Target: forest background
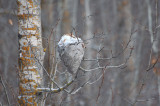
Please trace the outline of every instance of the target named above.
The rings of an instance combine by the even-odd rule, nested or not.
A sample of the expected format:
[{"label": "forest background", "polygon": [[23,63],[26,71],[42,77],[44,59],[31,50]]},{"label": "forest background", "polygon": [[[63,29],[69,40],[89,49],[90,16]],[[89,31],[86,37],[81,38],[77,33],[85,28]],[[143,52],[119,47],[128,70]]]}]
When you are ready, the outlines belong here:
[{"label": "forest background", "polygon": [[[43,47],[47,49],[44,62],[44,66],[48,71],[55,68],[53,58],[51,54],[56,51],[55,46],[58,42],[63,34],[70,33],[74,33],[77,37],[81,37],[86,43],[86,47],[84,60],[82,62],[83,67],[91,69],[99,66],[97,65],[95,61],[85,61],[85,59],[97,59],[97,54],[102,58],[106,58],[113,57],[108,60],[104,59],[101,60],[100,65],[114,66],[103,71],[99,69],[89,73],[82,79],[91,78],[90,84],[80,85],[86,81],[82,80],[76,83],[76,87],[83,87],[75,94],[69,94],[63,91],[59,93],[53,94],[51,93],[46,99],[45,105],[80,106],[129,106],[133,105],[138,106],[158,106],[160,103],[160,61],[159,57],[160,45],[160,0],[41,0],[41,12]],[[18,29],[17,6],[16,0],[0,0],[0,74],[1,78],[0,89],[0,104],[7,105],[8,103],[7,97],[11,104],[15,105],[17,102],[19,87],[19,82],[17,70],[18,62]],[[46,82],[47,80],[47,76],[43,75]],[[61,71],[64,67],[58,67]],[[47,42],[49,38],[51,42]],[[49,47],[51,51],[47,51]]]}]

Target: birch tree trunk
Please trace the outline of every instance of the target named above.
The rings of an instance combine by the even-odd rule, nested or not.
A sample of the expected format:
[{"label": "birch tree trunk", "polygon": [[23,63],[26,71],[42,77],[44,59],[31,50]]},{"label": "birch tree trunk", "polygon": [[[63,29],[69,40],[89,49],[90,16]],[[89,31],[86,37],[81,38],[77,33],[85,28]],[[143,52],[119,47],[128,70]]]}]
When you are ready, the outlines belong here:
[{"label": "birch tree trunk", "polygon": [[18,26],[19,24],[18,30],[19,50],[19,61],[18,59],[19,65],[20,78],[19,91],[19,95],[18,100],[19,98],[19,104],[24,106],[25,105],[34,105],[34,106],[43,104],[42,103],[41,101],[42,94],[37,94],[37,90],[36,89],[37,87],[41,87],[43,83],[42,78],[42,64],[44,56],[43,48],[42,46],[41,27],[41,16],[40,18],[41,13],[40,4],[40,0],[17,0],[18,8]]},{"label": "birch tree trunk", "polygon": [[[94,35],[92,34],[93,28],[93,21],[90,19],[92,19],[91,16],[92,15],[91,12],[90,0],[85,0],[84,4],[85,3],[84,7],[85,6],[86,23],[84,24],[86,25],[85,28],[86,28],[85,32],[86,36],[83,37],[87,39],[88,39],[92,37]],[[88,40],[88,45],[86,46],[88,46],[85,53],[86,53],[86,57],[89,59],[91,59],[93,55],[92,51],[93,41],[94,40],[90,40],[89,42]],[[91,94],[95,91],[93,91],[94,89],[89,86],[87,86],[86,91],[87,92],[86,96],[87,100],[86,99],[86,104],[90,104],[92,102],[90,101],[89,101],[92,97],[93,94]],[[91,68],[91,62],[87,62],[85,65],[86,68],[89,69]],[[86,73],[86,78],[84,79],[88,80],[91,76],[91,73]]]}]

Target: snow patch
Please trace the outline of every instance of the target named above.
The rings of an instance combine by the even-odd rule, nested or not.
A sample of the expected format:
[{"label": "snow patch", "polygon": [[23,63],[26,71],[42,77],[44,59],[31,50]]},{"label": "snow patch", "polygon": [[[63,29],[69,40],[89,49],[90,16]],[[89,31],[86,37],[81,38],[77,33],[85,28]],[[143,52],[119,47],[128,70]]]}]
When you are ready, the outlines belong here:
[{"label": "snow patch", "polygon": [[80,43],[82,43],[83,42],[81,38],[76,37],[73,35],[66,34],[64,35],[63,35],[58,43],[58,46],[63,47],[61,46],[65,46],[65,47],[71,44]]}]

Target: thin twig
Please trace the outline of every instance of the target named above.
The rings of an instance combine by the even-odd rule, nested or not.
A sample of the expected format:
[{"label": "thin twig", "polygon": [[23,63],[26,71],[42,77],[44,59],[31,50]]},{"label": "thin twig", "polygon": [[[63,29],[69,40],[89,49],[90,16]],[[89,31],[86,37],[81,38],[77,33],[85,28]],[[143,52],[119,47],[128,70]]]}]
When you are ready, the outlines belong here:
[{"label": "thin twig", "polygon": [[0,82],[1,82],[3,87],[4,87],[5,94],[6,94],[7,101],[9,106],[11,106],[8,94],[7,89],[3,81],[2,76],[0,76]]}]

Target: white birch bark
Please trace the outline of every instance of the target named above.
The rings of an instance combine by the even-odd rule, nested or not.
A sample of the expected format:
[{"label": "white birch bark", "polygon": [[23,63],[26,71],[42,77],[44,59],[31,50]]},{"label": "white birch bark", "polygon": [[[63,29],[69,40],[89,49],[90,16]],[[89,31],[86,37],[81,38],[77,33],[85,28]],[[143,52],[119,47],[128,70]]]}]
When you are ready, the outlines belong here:
[{"label": "white birch bark", "polygon": [[[86,21],[85,26],[85,32],[84,39],[87,39],[92,37],[93,35],[92,33],[93,29],[93,25],[92,18],[91,14],[92,16],[90,2],[91,2],[90,0],[86,0],[84,1],[85,9],[86,20],[85,23]],[[93,58],[92,57],[92,51],[93,43],[93,39],[91,40],[89,40],[87,45],[86,46],[85,56],[89,59]],[[86,93],[85,95],[87,99],[90,100],[92,97],[94,91],[92,87],[92,90],[90,86],[87,86],[86,89]],[[89,69],[91,68],[91,62],[87,62],[85,65],[86,68]],[[91,73],[86,73],[86,80],[87,80],[91,77]],[[89,102],[86,104],[90,104],[92,102],[90,101],[91,102],[87,101]]]},{"label": "white birch bark", "polygon": [[31,1],[25,0],[17,0],[18,8],[18,22],[19,26],[18,28],[19,50],[19,67],[20,75],[19,94],[20,92],[18,99],[19,97],[19,104],[22,105],[39,105],[41,104],[41,100],[40,100],[42,95],[40,96],[41,95],[38,96],[36,92],[36,88],[39,86],[40,88],[43,84],[43,73],[42,69],[44,54],[42,45],[41,30],[41,14],[40,1],[38,0],[29,0]]}]

